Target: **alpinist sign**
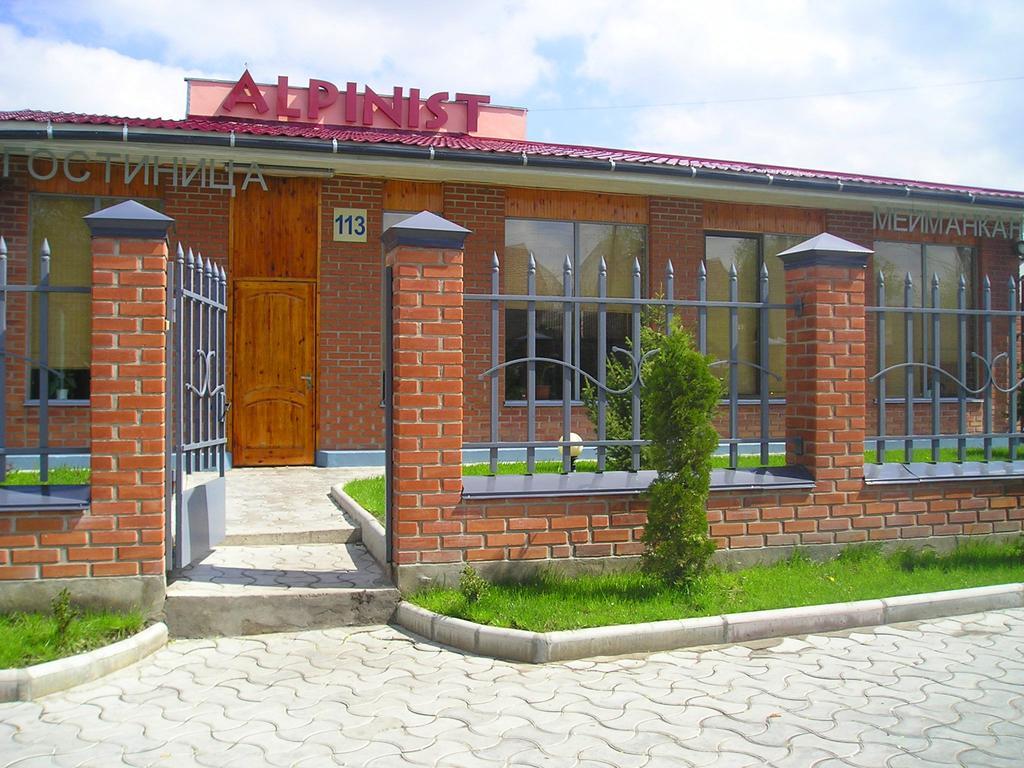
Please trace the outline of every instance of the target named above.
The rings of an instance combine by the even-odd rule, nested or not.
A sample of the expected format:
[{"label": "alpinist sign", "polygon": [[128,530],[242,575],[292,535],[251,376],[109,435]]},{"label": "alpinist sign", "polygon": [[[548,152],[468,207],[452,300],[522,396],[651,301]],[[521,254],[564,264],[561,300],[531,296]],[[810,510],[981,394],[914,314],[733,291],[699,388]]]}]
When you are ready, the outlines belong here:
[{"label": "alpinist sign", "polygon": [[188,112],[190,116],[199,116],[342,126],[462,133],[510,138],[525,138],[526,109],[492,105],[490,96],[476,93],[440,91],[426,93],[415,87],[396,86],[385,92],[353,82],[340,83],[314,78],[294,84],[284,75],[277,76],[275,83],[260,83],[246,70],[236,82],[189,79]]},{"label": "alpinist sign", "polygon": [[395,128],[437,131],[444,129],[452,117],[451,108],[457,104],[465,111],[465,132],[475,132],[479,126],[480,107],[490,103],[490,96],[478,94],[441,91],[426,95],[417,88],[393,87],[390,94],[378,93],[368,85],[360,87],[355,82],[347,82],[342,88],[327,80],[311,78],[306,85],[292,87],[287,76],[278,76],[276,85],[258,85],[249,72],[245,71],[237,82],[230,87],[221,103],[222,114],[243,117],[259,117],[263,119],[288,119],[304,122],[325,122],[367,127],[379,125],[382,120]]}]

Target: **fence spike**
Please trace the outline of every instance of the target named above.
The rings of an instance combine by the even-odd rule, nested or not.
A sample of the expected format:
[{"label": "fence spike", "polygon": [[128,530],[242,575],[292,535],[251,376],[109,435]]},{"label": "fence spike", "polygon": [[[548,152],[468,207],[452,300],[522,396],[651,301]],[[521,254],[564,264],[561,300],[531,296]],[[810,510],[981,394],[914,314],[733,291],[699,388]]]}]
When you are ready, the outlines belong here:
[{"label": "fence spike", "polygon": [[572,273],[572,261],[569,254],[566,254],[565,259],[563,263],[563,273],[567,275]]},{"label": "fence spike", "polygon": [[705,263],[703,260],[699,262],[698,276],[705,279],[707,273]]},{"label": "fence spike", "polygon": [[1007,278],[1007,285],[1010,290],[1015,294],[1017,287],[1017,279],[1012,276]]},{"label": "fence spike", "polygon": [[491,262],[492,271],[497,272],[500,267],[498,256],[496,251],[493,251],[492,254],[492,264]]},{"label": "fence spike", "polygon": [[634,262],[632,274],[635,276],[641,274],[641,269],[639,261],[637,257],[635,257]]},{"label": "fence spike", "polygon": [[767,264],[763,262],[761,266],[760,275],[762,279],[767,279],[769,276],[768,271]]},{"label": "fence spike", "polygon": [[176,253],[176,261],[180,264],[184,264],[184,251],[182,246],[180,242],[178,242]]},{"label": "fence spike", "polygon": [[666,277],[670,278],[674,277],[674,267],[670,258],[666,265]]},{"label": "fence spike", "polygon": [[219,279],[222,284],[226,284],[226,272],[223,266],[218,266],[219,275]]},{"label": "fence spike", "polygon": [[991,290],[991,284],[989,276],[986,274],[983,280],[983,290],[987,292]]},{"label": "fence spike", "polygon": [[42,259],[49,260],[51,256],[51,249],[48,240],[48,238],[44,238],[41,248],[40,254]]},{"label": "fence spike", "polygon": [[193,252],[191,246],[187,252],[186,260],[187,266],[191,269],[194,265],[195,260]]},{"label": "fence spike", "polygon": [[877,273],[877,283],[879,287],[884,287],[886,283],[884,272],[880,268]]},{"label": "fence spike", "polygon": [[735,262],[733,262],[730,267],[729,276],[731,280],[735,280],[738,278],[738,274]]},{"label": "fence spike", "polygon": [[[212,260],[206,258],[203,262],[204,264],[204,271],[207,276],[212,276],[213,270]],[[200,254],[200,258],[202,261],[203,258]]]},{"label": "fence spike", "polygon": [[934,288],[938,288],[940,284],[940,279],[937,272],[933,273],[932,286]]},{"label": "fence spike", "polygon": [[607,266],[606,261],[603,255],[600,258],[599,271],[599,275],[606,277],[607,275]]},{"label": "fence spike", "polygon": [[527,269],[529,274],[535,274],[537,269],[536,262],[533,252],[530,252],[529,255],[528,265]]},{"label": "fence spike", "polygon": [[0,258],[6,258],[7,254],[7,245],[5,240],[3,236],[0,236]]},{"label": "fence spike", "polygon": [[911,273],[908,271],[906,274],[904,284],[906,288],[912,288],[913,284],[913,279]]},{"label": "fence spike", "polygon": [[966,288],[966,280],[965,276],[962,272],[959,277],[958,286],[960,288]]}]

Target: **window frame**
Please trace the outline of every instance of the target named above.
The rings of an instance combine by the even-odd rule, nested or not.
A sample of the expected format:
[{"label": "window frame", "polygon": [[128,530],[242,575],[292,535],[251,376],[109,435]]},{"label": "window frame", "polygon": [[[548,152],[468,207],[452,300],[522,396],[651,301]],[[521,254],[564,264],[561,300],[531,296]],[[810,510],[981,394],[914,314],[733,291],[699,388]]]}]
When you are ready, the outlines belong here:
[{"label": "window frame", "polygon": [[[572,220],[556,218],[534,218],[514,216],[504,217],[502,253],[502,293],[506,294],[504,282],[505,251],[508,223],[517,221],[568,224],[572,226],[573,251],[573,296],[580,297],[580,244],[579,229],[581,225],[596,225],[626,227],[635,227],[643,230],[643,257],[640,261],[641,279],[641,299],[649,296],[650,230],[649,224],[606,220]],[[573,324],[574,328],[572,365],[580,368],[582,331],[581,326],[583,307],[579,304],[573,304]],[[582,406],[582,375],[577,371],[573,371],[573,390],[570,402],[572,406]],[[510,399],[507,394],[508,385],[506,377],[501,395],[503,405],[511,407],[526,407],[528,399]],[[558,407],[564,402],[562,398],[537,399],[534,404],[541,407]],[[503,347],[507,358],[507,314],[503,314],[505,334]],[[509,312],[508,302],[504,302],[503,313]],[[538,294],[538,303],[548,294]],[[554,298],[559,298],[562,294],[555,294]]]},{"label": "window frame", "polygon": [[[132,199],[144,204],[157,203],[162,211],[164,203],[163,198],[149,197],[138,198],[125,196],[86,194],[75,194],[60,192],[31,191],[28,195],[28,215],[27,242],[30,250],[34,241],[36,232],[36,219],[32,215],[33,201],[40,198],[59,199],[91,200],[93,213],[103,209],[105,200],[110,206]],[[30,397],[33,385],[33,370],[34,366],[31,347],[34,318],[31,297],[38,294],[27,295],[25,342],[25,360],[23,364],[23,372],[25,387],[22,406],[39,408],[41,397]],[[52,398],[47,395],[47,406],[78,408],[87,407],[91,405],[91,397],[62,399]],[[39,254],[30,252],[27,259],[27,281],[38,280],[38,262]],[[87,285],[76,285],[67,287],[88,288],[89,294],[80,294],[91,296],[93,286],[91,282]],[[91,391],[91,371],[90,373],[90,393]],[[91,339],[90,341],[90,360],[91,358]]]}]

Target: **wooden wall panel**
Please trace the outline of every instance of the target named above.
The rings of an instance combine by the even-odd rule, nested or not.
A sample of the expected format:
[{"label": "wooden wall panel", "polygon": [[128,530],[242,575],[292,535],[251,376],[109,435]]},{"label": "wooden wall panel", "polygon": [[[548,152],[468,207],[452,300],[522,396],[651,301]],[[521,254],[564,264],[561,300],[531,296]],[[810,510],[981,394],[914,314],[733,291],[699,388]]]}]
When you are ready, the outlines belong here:
[{"label": "wooden wall panel", "polygon": [[412,212],[430,211],[440,215],[443,209],[443,192],[441,183],[422,182],[402,180],[386,180],[384,186],[384,202],[383,206],[385,211]]},{"label": "wooden wall panel", "polygon": [[506,192],[506,216],[512,218],[610,222],[630,224],[648,224],[648,202],[646,197],[642,196],[536,189],[508,188]]},{"label": "wooden wall panel", "polygon": [[[105,179],[105,165],[101,163],[70,163],[70,171],[76,178],[88,173],[89,177],[83,182],[73,182],[64,176],[63,161],[59,162],[58,173],[51,179],[43,181],[28,177],[30,191],[60,194],[111,197],[129,197],[155,199],[163,196],[163,191],[160,187],[144,183],[144,171],[140,171],[130,184],[124,184],[124,163],[113,160],[111,164],[109,183]],[[41,158],[36,164],[36,171],[43,174],[48,173],[50,168],[50,162]],[[161,174],[161,180],[170,179],[170,174]]]},{"label": "wooden wall panel", "polygon": [[260,278],[317,279],[319,241],[319,205],[320,179],[276,178],[268,179],[269,190],[264,192],[259,185],[251,185],[245,192],[239,189],[231,207],[231,255],[230,272],[232,279]]},{"label": "wooden wall panel", "polygon": [[816,235],[826,231],[824,210],[794,207],[769,206],[715,202],[705,202],[704,207],[704,226],[705,230],[747,232],[777,234]]}]

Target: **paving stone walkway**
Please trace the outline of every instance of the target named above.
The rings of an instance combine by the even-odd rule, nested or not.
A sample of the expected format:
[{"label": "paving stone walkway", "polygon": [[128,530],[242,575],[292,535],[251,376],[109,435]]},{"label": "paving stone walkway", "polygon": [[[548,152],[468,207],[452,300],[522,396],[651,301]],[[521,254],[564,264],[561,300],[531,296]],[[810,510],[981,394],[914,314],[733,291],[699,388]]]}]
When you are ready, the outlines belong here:
[{"label": "paving stone walkway", "polygon": [[253,467],[231,469],[226,474],[227,496],[226,524],[229,544],[250,544],[344,542],[351,540],[353,527],[329,497],[331,487],[358,477],[364,477],[382,473],[381,468]]},{"label": "paving stone walkway", "polygon": [[655,654],[647,657],[528,666],[463,655],[384,627],[176,642],[144,662],[86,686],[33,703],[0,705],[0,766],[245,766],[550,766],[646,768],[692,766],[791,766],[795,768],[898,768],[954,765],[1017,768],[1024,764],[1024,610],[1008,610],[913,624],[749,645]]}]

